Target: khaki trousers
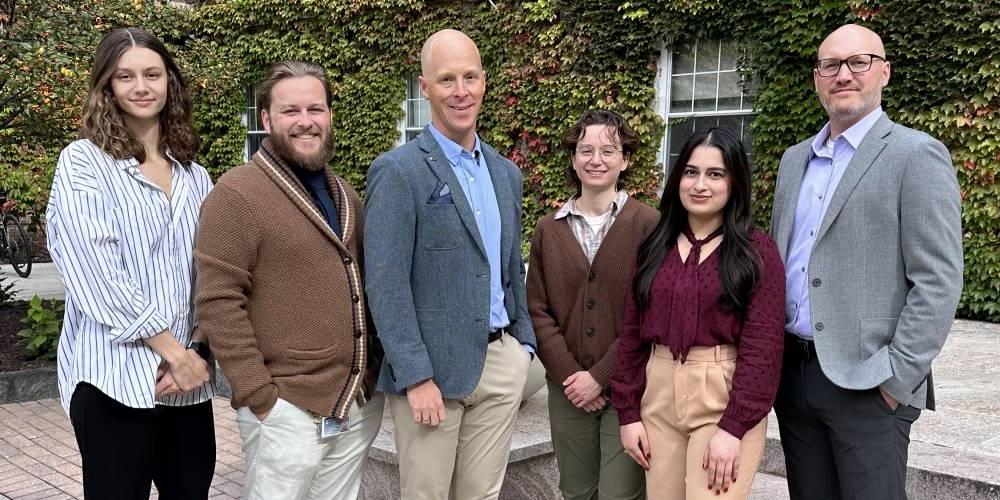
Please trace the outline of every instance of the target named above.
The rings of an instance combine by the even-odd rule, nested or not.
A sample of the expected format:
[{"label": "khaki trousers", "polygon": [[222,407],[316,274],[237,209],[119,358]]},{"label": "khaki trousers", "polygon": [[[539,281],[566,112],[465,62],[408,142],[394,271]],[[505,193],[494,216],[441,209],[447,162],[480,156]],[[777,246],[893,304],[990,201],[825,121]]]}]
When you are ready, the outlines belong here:
[{"label": "khaki trousers", "polygon": [[609,403],[602,411],[590,412],[575,406],[568,400],[561,385],[548,380],[548,404],[552,442],[560,474],[559,487],[565,500],[638,500],[645,497],[645,482],[642,468],[625,453],[620,437],[620,428],[617,412]]},{"label": "khaki trousers", "polygon": [[445,399],[446,419],[436,427],[415,423],[406,395],[387,395],[394,423],[394,434],[399,459],[401,500],[481,500],[498,498],[506,470],[514,421],[519,407],[531,357],[514,337],[504,334],[501,339],[488,344],[487,356],[479,383],[472,393],[462,399]]},{"label": "khaki trousers", "polygon": [[766,434],[766,418],[743,436],[740,446],[740,463],[737,481],[729,487],[728,492],[716,495],[714,490],[708,490],[708,472],[702,468],[702,461],[708,442],[718,429],[717,424],[728,404],[736,358],[736,347],[732,345],[708,347],[692,347],[684,363],[673,359],[670,349],[656,344],[646,368],[647,382],[640,408],[640,415],[648,436],[650,445],[650,470],[646,472],[647,495],[650,500],[746,499],[763,453]]},{"label": "khaki trousers", "polygon": [[261,500],[289,500],[310,499],[348,500],[357,498],[364,466],[370,446],[380,428],[385,400],[379,392],[361,409],[354,402],[349,413],[350,428],[347,432],[321,440],[318,433],[318,420],[313,415],[286,401],[279,399],[267,417],[261,422],[246,406],[237,410],[237,421],[241,435],[246,462],[246,475],[244,487],[244,499]]}]

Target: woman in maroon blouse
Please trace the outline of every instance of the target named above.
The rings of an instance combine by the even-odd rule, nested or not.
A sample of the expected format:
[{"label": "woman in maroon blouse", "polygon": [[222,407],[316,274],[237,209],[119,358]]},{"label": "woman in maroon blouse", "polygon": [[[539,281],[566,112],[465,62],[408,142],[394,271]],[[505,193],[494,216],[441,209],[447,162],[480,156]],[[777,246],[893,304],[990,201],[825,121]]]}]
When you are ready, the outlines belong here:
[{"label": "woman in maroon blouse", "polygon": [[750,169],[740,138],[728,129],[716,128],[694,134],[683,148],[666,182],[657,226],[640,247],[633,284],[626,300],[615,371],[612,378],[612,401],[619,414],[621,437],[627,453],[646,470],[647,496],[652,499],[746,498],[762,454],[766,431],[766,417],[774,401],[780,374],[784,318],[784,271],[775,242],[753,226],[750,195],[751,187]]}]

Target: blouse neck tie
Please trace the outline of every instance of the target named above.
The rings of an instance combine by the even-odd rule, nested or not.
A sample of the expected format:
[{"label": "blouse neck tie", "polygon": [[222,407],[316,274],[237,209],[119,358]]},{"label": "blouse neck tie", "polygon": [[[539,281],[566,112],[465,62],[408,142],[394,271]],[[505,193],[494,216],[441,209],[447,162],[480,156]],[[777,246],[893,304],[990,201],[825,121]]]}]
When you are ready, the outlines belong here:
[{"label": "blouse neck tie", "polygon": [[722,234],[723,228],[721,226],[704,238],[699,241],[688,226],[684,228],[683,233],[692,246],[687,258],[682,267],[673,288],[672,301],[672,307],[674,311],[680,311],[681,322],[678,326],[679,334],[669,335],[669,347],[674,359],[680,359],[682,363],[686,360],[687,353],[695,341],[700,307],[699,298],[701,287],[699,280],[698,266],[701,260],[701,249],[707,243]]}]

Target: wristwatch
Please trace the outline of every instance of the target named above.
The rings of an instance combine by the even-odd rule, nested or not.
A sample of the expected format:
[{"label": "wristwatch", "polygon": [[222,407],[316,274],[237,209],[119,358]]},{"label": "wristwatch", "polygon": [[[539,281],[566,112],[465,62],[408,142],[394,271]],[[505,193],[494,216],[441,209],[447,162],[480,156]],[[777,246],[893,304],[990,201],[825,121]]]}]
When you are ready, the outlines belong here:
[{"label": "wristwatch", "polygon": [[203,359],[207,362],[209,362],[211,358],[211,352],[208,344],[207,343],[191,340],[187,345],[187,349],[192,349]]}]

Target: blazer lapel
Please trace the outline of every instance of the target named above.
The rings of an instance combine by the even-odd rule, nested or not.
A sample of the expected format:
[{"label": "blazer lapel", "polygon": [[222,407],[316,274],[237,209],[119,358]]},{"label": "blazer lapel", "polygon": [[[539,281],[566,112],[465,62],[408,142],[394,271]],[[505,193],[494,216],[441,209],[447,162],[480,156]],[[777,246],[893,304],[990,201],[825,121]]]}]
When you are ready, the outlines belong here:
[{"label": "blazer lapel", "polygon": [[426,153],[425,161],[441,183],[446,184],[452,193],[452,200],[466,229],[484,256],[486,256],[485,246],[479,234],[478,226],[466,195],[448,159],[429,131],[425,130],[418,137],[420,147]]},{"label": "blazer lapel", "polygon": [[[323,216],[315,206],[306,192],[292,172],[284,165],[271,156],[266,148],[262,148],[254,157],[257,164],[311,223],[345,254],[350,254],[349,250],[333,231]],[[345,214],[339,209],[344,235],[348,234],[344,219]]]},{"label": "blazer lapel", "polygon": [[887,144],[885,137],[891,130],[893,123],[884,113],[876,122],[862,141],[847,167],[830,201],[816,237],[817,242],[822,238],[845,205],[852,192]]},{"label": "blazer lapel", "polygon": [[776,229],[775,240],[779,247],[783,260],[787,258],[788,249],[794,224],[798,195],[803,177],[811,155],[811,149],[808,142],[790,156],[788,168],[785,178],[786,182],[782,183],[780,191],[775,196],[778,206],[781,223]]},{"label": "blazer lapel", "polygon": [[[501,264],[509,261],[513,245],[514,231],[518,224],[515,220],[517,214],[510,180],[504,169],[503,161],[495,151],[483,144],[482,148],[486,165],[491,177],[501,217]],[[505,273],[508,266],[502,264]]]}]

